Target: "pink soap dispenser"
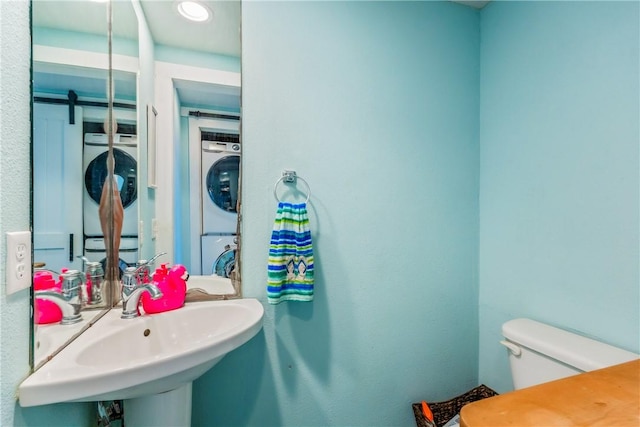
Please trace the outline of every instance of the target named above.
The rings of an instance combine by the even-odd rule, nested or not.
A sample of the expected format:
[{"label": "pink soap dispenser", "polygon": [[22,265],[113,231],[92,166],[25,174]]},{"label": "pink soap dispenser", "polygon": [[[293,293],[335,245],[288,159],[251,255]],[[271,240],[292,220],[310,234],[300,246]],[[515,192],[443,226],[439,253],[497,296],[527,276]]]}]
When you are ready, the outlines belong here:
[{"label": "pink soap dispenser", "polygon": [[176,265],[169,270],[165,262],[155,272],[152,277],[153,281],[163,294],[161,298],[153,301],[147,293],[143,293],[141,300],[145,313],[158,313],[177,309],[183,307],[186,293],[186,278],[188,274],[185,267],[181,265]]},{"label": "pink soap dispenser", "polygon": [[[62,321],[62,312],[59,306],[53,302],[36,297],[34,305],[35,307],[35,324],[43,324],[56,323]],[[47,290],[62,293],[61,283],[61,278],[59,282],[55,281],[51,273],[47,271],[36,271],[34,273],[33,286],[35,291]]]}]

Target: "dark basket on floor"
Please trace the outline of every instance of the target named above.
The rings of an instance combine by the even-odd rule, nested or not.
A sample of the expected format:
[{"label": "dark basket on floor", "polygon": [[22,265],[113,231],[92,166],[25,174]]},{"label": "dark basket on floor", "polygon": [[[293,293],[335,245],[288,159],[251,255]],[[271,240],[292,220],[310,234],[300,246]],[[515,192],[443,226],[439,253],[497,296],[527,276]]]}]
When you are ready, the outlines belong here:
[{"label": "dark basket on floor", "polygon": [[[457,414],[458,414],[463,406],[469,403],[491,397],[496,396],[498,393],[483,384],[465,393],[449,400],[441,402],[427,402],[433,414],[436,427],[441,427],[445,424]],[[424,416],[422,410],[421,402],[412,404],[417,427],[432,427],[432,425]]]}]

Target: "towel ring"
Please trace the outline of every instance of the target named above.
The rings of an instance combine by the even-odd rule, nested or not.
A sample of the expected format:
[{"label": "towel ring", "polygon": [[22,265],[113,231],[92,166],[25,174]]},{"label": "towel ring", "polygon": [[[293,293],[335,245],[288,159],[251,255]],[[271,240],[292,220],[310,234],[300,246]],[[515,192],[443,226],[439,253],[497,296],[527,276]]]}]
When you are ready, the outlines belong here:
[{"label": "towel ring", "polygon": [[286,170],[282,172],[282,177],[277,180],[274,185],[274,191],[273,193],[276,200],[280,203],[282,202],[277,194],[277,187],[280,182],[289,183],[295,183],[296,179],[301,180],[307,187],[307,195],[306,199],[304,203],[308,203],[311,193],[310,186],[307,181],[297,175],[295,171],[290,171]]}]

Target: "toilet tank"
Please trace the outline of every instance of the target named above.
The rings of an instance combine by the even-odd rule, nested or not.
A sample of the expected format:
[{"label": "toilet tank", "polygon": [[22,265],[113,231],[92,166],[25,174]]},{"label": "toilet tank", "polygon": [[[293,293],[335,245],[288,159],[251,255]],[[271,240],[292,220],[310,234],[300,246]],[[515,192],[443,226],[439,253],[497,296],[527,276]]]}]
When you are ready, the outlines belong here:
[{"label": "toilet tank", "polygon": [[519,389],[589,371],[599,369],[637,359],[640,355],[588,338],[529,319],[520,318],[512,320],[505,323],[502,328],[502,333],[505,338],[501,343],[509,349],[509,358],[513,382],[515,389]]}]

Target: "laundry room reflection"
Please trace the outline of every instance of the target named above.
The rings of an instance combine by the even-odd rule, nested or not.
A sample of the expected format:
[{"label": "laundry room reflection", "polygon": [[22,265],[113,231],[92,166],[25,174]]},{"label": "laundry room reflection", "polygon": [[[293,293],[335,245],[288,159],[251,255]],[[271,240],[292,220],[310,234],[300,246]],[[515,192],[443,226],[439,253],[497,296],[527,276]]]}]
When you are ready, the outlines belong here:
[{"label": "laundry room reflection", "polygon": [[[68,115],[69,107],[58,103],[62,100],[51,93],[34,96],[34,260],[37,265],[59,273],[69,269],[85,271],[84,261],[101,262],[106,272],[106,255],[105,238],[98,213],[102,193],[107,177],[107,137],[102,124],[106,109],[94,94],[87,96],[76,76],[66,76],[74,81],[75,92],[79,93],[75,108],[75,123],[70,123]],[[137,222],[138,213],[137,192],[137,143],[135,117],[135,103],[114,111],[120,122],[118,128],[125,133],[114,134],[115,180],[124,210],[120,256],[121,270],[127,264],[134,264],[138,261]],[[44,90],[39,79],[41,73],[34,73],[34,87]]]},{"label": "laundry room reflection", "polygon": [[[240,295],[240,277],[238,257],[239,239],[238,215],[240,196],[240,171],[241,159],[240,126],[239,113],[205,114],[188,109],[188,144],[189,148],[185,162],[200,167],[182,171],[182,176],[188,175],[190,192],[184,196],[190,200],[187,214],[189,218],[189,231],[179,238],[189,249],[191,256],[188,263],[190,274],[212,279],[209,293],[226,295],[230,297]],[[231,98],[239,109],[239,96]],[[198,278],[199,283],[207,282]]]}]

